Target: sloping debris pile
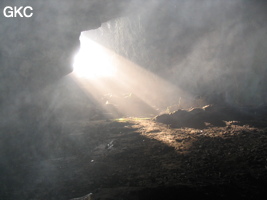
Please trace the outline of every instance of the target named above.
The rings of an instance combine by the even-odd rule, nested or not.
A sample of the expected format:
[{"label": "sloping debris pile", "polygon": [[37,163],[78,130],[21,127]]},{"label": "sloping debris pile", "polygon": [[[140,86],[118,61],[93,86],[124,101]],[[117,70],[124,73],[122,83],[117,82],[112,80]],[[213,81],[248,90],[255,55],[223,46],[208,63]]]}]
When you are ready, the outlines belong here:
[{"label": "sloping debris pile", "polygon": [[156,121],[162,123],[167,124],[174,128],[186,127],[203,129],[210,126],[225,127],[226,125],[225,121],[246,121],[257,120],[267,115],[267,106],[263,106],[255,108],[256,107],[235,108],[237,107],[225,106],[218,107],[211,105],[207,105],[200,108],[192,108],[187,110],[181,109],[170,113],[166,113],[158,115],[153,119]]}]

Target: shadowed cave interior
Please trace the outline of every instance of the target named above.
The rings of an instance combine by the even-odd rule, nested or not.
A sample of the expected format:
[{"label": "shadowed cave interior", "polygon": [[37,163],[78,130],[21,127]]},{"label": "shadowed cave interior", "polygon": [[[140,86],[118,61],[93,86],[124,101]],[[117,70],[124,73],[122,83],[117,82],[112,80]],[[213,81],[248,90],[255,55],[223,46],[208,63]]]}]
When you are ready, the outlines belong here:
[{"label": "shadowed cave interior", "polygon": [[7,18],[1,15],[0,44],[0,200],[22,199],[45,200],[107,200],[203,198],[208,199],[252,199],[266,197],[267,175],[267,81],[267,61],[265,53],[267,50],[266,1],[224,0],[173,0],[169,1],[151,0],[143,2],[138,0],[118,0],[36,1],[9,1],[5,0],[0,3],[1,11],[7,6],[32,6],[34,15],[30,18]]}]

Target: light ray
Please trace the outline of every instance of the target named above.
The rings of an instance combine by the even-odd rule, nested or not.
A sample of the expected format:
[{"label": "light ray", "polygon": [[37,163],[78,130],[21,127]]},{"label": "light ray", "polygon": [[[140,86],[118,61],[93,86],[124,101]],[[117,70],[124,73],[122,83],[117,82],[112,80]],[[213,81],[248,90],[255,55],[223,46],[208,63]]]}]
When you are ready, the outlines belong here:
[{"label": "light ray", "polygon": [[71,76],[80,86],[85,91],[89,93],[101,104],[103,108],[112,108],[112,112],[115,111],[123,116],[141,116],[145,117],[150,116],[154,116],[169,105],[180,102],[181,96],[186,99],[189,95],[158,76],[110,50],[91,40],[82,34],[81,39],[81,50],[74,65],[74,70]]},{"label": "light ray", "polygon": [[85,37],[81,36],[80,41],[81,39],[81,46],[79,51],[75,57],[74,59],[74,63],[73,65],[75,74],[80,77],[88,78],[89,79],[93,79],[101,77],[109,77],[113,76],[116,72],[116,68],[115,67],[112,63],[112,55],[108,52],[102,47],[98,44],[91,40]]}]

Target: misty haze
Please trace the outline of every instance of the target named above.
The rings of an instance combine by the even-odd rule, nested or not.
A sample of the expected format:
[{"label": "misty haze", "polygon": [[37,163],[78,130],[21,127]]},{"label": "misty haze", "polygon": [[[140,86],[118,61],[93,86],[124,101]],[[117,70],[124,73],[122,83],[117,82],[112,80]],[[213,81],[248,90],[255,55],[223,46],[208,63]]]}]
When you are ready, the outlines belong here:
[{"label": "misty haze", "polygon": [[[96,200],[191,199],[195,198],[212,199],[259,199],[266,198],[267,174],[267,23],[267,2],[263,0],[168,0],[75,0],[44,1],[36,0],[2,0],[0,4],[1,12],[0,25],[0,199],[7,200],[19,199],[26,200]],[[4,14],[7,6],[11,8],[32,8],[26,12],[8,17]]]}]

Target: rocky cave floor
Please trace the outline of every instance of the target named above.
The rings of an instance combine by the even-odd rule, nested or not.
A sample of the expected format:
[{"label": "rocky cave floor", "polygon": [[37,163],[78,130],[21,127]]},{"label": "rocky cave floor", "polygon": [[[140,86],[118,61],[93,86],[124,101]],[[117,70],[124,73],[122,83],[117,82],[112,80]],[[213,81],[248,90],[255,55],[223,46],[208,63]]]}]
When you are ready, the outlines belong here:
[{"label": "rocky cave floor", "polygon": [[[55,155],[50,158],[17,162],[17,170],[7,173],[2,179],[2,199],[9,199],[11,191],[13,195],[12,199],[17,198],[21,199],[60,200],[68,200],[72,199],[79,200],[109,200],[178,199],[182,198],[227,199],[231,198],[242,199],[262,199],[262,195],[267,197],[267,122],[266,118],[237,121],[225,121],[225,126],[216,126],[209,124],[204,128],[174,127],[145,118],[122,118],[115,120],[73,121],[65,122],[63,134],[54,142],[60,144],[61,154]],[[13,178],[11,182],[8,181],[11,176]]]}]

